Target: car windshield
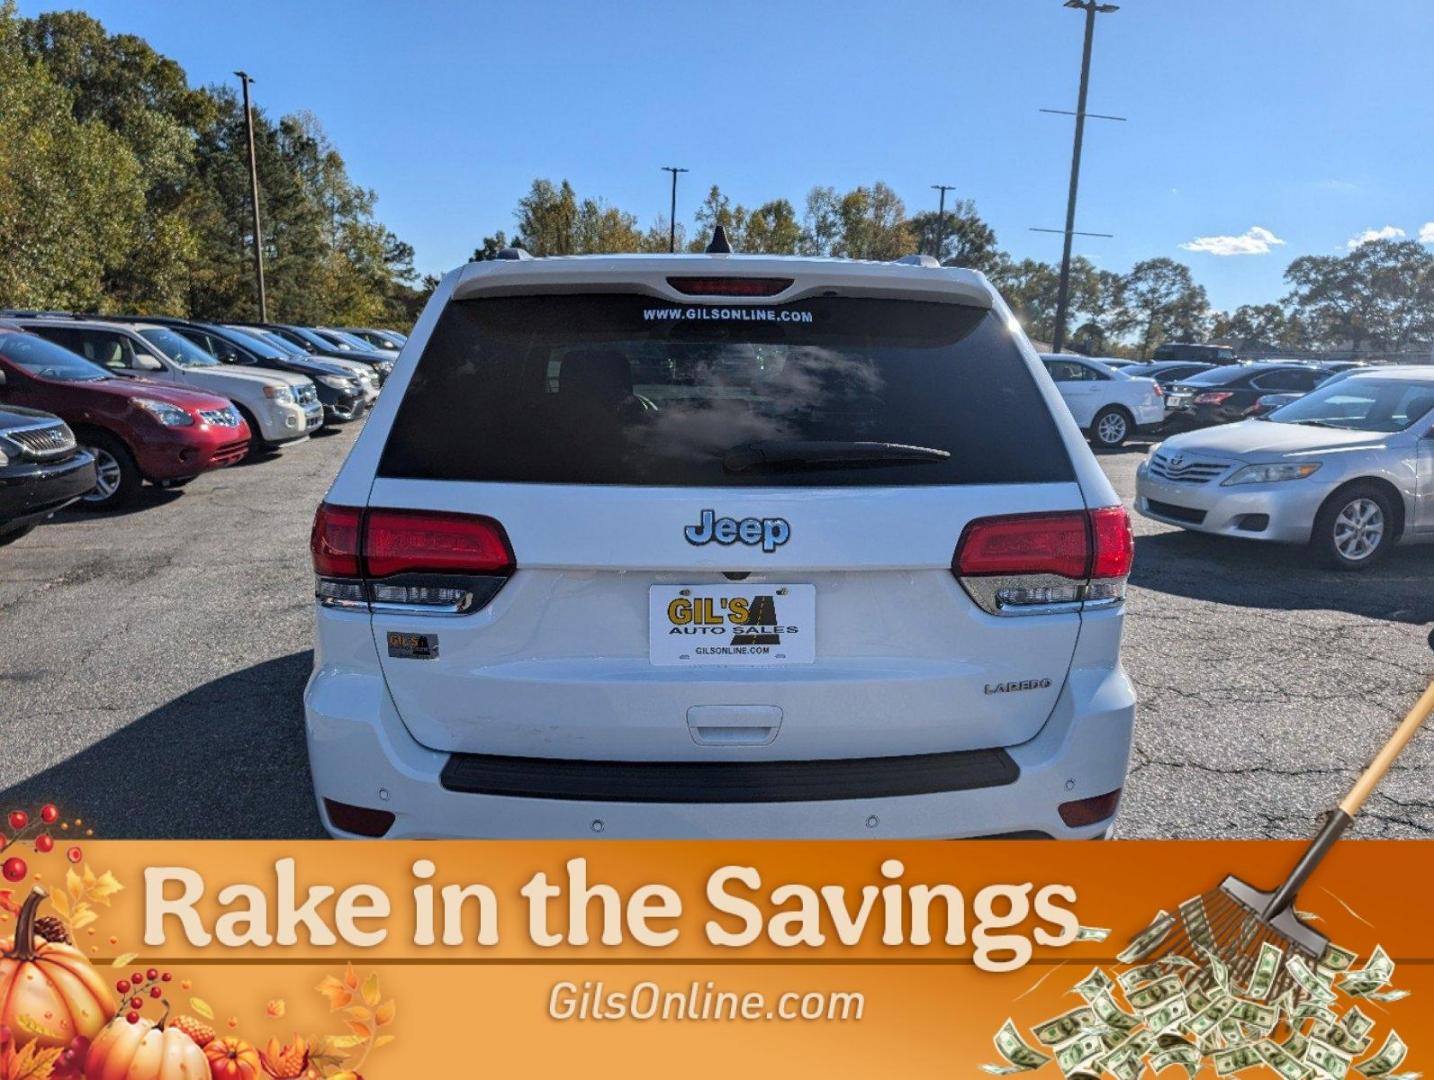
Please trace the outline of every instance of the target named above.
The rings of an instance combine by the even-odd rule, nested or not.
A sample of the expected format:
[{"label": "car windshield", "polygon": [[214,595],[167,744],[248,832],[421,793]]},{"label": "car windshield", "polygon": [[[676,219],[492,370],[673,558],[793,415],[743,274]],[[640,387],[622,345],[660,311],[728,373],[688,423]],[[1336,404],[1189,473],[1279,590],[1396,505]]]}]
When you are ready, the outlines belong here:
[{"label": "car windshield", "polygon": [[341,331],[329,331],[333,336],[346,343],[356,350],[365,351],[369,351],[374,348],[373,344],[364,340],[353,334]]},{"label": "car windshield", "polygon": [[305,351],[272,330],[261,328],[251,328],[245,328],[245,333],[275,347],[290,356],[306,355]]},{"label": "car windshield", "polygon": [[40,378],[66,382],[97,381],[111,377],[105,369],[52,342],[28,333],[0,333],[0,356],[17,365],[30,374]]},{"label": "car windshield", "polygon": [[159,327],[139,330],[140,335],[181,368],[206,368],[219,366],[218,360],[201,348],[182,336],[166,328]]},{"label": "car windshield", "polygon": [[674,305],[642,295],[530,295],[450,302],[425,348],[399,409],[379,467],[382,476],[466,481],[724,487],[770,484],[856,486],[1068,482],[1075,474],[1060,433],[1005,323],[991,311],[946,303],[826,297],[764,307]]},{"label": "car windshield", "polygon": [[1272,422],[1314,425],[1360,431],[1395,433],[1406,429],[1434,410],[1434,381],[1391,378],[1349,378],[1321,387],[1272,413],[1269,418]]},{"label": "car windshield", "polygon": [[239,330],[232,327],[226,327],[223,336],[233,344],[263,357],[274,359],[283,359],[285,354],[269,341],[259,338],[244,330]]},{"label": "car windshield", "polygon": [[309,329],[301,327],[288,327],[289,332],[297,336],[314,347],[323,350],[332,350],[333,344]]}]

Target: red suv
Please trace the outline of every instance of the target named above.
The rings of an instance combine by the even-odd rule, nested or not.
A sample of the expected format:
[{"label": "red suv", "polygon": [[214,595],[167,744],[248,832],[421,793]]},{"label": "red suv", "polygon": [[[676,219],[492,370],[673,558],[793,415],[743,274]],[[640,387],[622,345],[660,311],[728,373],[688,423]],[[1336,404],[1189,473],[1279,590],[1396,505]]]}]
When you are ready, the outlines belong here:
[{"label": "red suv", "polygon": [[108,371],[38,336],[0,325],[0,401],[56,413],[71,426],[80,444],[90,449],[96,458],[97,486],[82,502],[88,510],[116,509],[131,499],[143,480],[178,487],[200,473],[238,462],[247,452],[250,435],[247,425],[227,398],[145,381],[113,377]]}]

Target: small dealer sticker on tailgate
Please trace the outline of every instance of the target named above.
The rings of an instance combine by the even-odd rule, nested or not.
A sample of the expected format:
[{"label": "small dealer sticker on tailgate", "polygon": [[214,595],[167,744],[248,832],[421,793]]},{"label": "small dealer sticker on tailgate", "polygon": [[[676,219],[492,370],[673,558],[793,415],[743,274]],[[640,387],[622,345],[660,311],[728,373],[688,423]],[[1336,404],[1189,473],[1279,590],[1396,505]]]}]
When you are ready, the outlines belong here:
[{"label": "small dealer sticker on tailgate", "polygon": [[388,653],[391,658],[408,659],[436,659],[439,655],[439,642],[437,634],[425,634],[390,631],[387,635]]},{"label": "small dealer sticker on tailgate", "polygon": [[653,586],[650,590],[650,661],[659,666],[713,665],[752,666],[814,662],[815,586],[765,584],[742,586]]}]

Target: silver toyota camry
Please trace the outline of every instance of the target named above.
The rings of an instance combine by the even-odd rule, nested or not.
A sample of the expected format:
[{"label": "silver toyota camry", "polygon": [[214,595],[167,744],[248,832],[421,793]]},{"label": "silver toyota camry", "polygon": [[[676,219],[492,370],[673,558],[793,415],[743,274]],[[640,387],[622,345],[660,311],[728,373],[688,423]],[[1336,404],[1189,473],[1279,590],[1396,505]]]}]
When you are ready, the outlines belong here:
[{"label": "silver toyota camry", "polygon": [[1318,559],[1337,568],[1358,569],[1371,565],[1396,543],[1434,542],[1434,366],[1393,366],[1363,370],[1327,384],[1263,417],[1177,435],[1154,447],[1138,471],[1136,509],[1145,517],[1201,532],[1248,539],[1307,544]]}]

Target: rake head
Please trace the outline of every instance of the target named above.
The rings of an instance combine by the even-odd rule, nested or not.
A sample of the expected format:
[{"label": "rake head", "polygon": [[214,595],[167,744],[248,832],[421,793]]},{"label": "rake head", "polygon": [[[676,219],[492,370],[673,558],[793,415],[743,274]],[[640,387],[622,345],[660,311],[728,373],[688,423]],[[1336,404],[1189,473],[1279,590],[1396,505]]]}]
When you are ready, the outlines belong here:
[{"label": "rake head", "polygon": [[1297,999],[1305,994],[1286,968],[1289,957],[1299,955],[1313,972],[1329,941],[1327,937],[1301,922],[1288,906],[1272,916],[1265,915],[1276,892],[1260,890],[1231,875],[1214,891],[1181,904],[1177,920],[1168,936],[1144,962],[1180,957],[1197,966],[1181,968],[1189,984],[1207,987],[1217,982],[1209,956],[1214,955],[1226,968],[1233,993],[1244,994],[1249,986],[1263,945],[1267,943],[1282,950],[1281,961],[1270,990],[1263,996],[1265,1001],[1277,1001],[1285,992],[1293,990]]}]

